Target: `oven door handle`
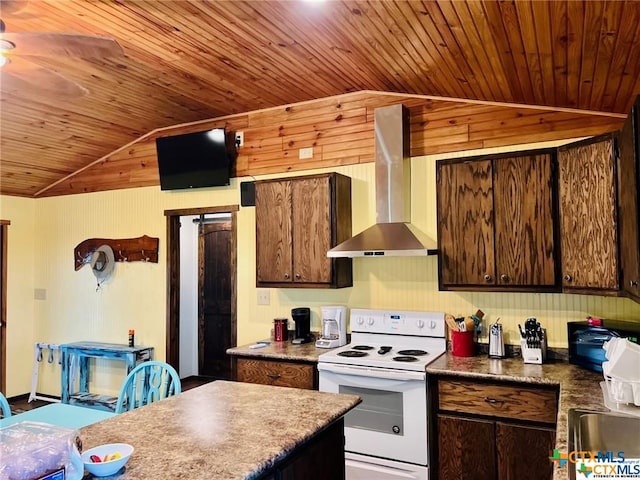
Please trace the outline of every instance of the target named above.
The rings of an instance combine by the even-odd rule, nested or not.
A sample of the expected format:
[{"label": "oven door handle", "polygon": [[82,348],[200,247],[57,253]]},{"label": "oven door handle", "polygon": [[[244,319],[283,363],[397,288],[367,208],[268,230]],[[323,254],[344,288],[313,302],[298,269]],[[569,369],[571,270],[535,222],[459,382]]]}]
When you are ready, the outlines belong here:
[{"label": "oven door handle", "polygon": [[335,364],[319,363],[318,370],[334,373],[342,375],[355,376],[389,380],[406,381],[424,381],[426,373],[414,371],[403,371],[388,369],[361,367],[363,366],[351,366]]}]

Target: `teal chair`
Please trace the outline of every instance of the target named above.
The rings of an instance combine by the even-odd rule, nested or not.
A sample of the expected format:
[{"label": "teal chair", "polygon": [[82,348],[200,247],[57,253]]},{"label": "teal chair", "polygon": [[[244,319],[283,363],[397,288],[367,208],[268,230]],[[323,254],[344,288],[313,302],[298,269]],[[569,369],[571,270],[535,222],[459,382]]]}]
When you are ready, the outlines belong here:
[{"label": "teal chair", "polygon": [[147,361],[136,366],[127,376],[120,390],[116,406],[115,413],[122,413],[166,398],[181,393],[181,382],[178,374],[172,366],[166,363],[158,361]]},{"label": "teal chair", "polygon": [[0,395],[0,411],[2,414],[2,418],[7,418],[11,416],[12,415],[10,407],[8,402],[5,397],[1,392]]}]

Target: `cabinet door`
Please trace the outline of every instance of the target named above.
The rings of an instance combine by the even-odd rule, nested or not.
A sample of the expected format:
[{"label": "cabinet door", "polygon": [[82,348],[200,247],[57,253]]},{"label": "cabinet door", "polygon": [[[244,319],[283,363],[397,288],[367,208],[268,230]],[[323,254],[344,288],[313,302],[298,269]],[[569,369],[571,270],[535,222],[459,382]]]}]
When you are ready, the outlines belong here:
[{"label": "cabinet door", "polygon": [[634,299],[640,299],[640,257],[639,228],[638,191],[637,184],[639,180],[638,163],[639,146],[635,143],[639,140],[636,136],[639,127],[637,124],[640,105],[636,105],[629,116],[618,136],[618,209],[620,228],[620,256],[622,275],[622,289]]},{"label": "cabinet door", "polygon": [[494,428],[494,421],[470,419],[449,416],[439,414],[438,419],[438,480],[490,480],[496,478],[496,458]]},{"label": "cabinet door", "polygon": [[549,457],[552,453],[555,443],[555,430],[551,428],[537,427],[528,427],[496,422],[496,447],[498,458],[498,480],[536,480],[553,479],[553,463],[549,461]]},{"label": "cabinet door", "polygon": [[256,265],[257,282],[292,282],[292,244],[291,181],[271,181],[256,183],[256,205],[255,209],[256,225]]},{"label": "cabinet door", "polygon": [[494,235],[493,212],[492,161],[488,160],[459,163],[437,163],[437,207],[440,283],[441,288],[451,285],[495,285]]},{"label": "cabinet door", "polygon": [[556,273],[553,220],[552,157],[550,153],[542,153],[510,158],[495,159],[493,163],[494,175],[493,179],[495,223],[496,261],[496,283],[500,285],[527,286],[552,286],[556,284]]},{"label": "cabinet door", "polygon": [[604,137],[591,142],[582,142],[561,148],[558,153],[559,174],[563,289],[593,289],[614,291],[618,289],[617,232],[613,146],[611,137]]},{"label": "cabinet door", "polygon": [[330,189],[329,177],[314,177],[292,181],[293,219],[293,233],[292,237],[293,249],[293,282],[318,283],[330,283],[332,279],[331,274],[331,260],[327,256],[327,252],[331,247]]},{"label": "cabinet door", "polygon": [[344,428],[344,420],[340,420],[313,438],[289,461],[283,466],[278,469],[277,480],[345,480]]}]

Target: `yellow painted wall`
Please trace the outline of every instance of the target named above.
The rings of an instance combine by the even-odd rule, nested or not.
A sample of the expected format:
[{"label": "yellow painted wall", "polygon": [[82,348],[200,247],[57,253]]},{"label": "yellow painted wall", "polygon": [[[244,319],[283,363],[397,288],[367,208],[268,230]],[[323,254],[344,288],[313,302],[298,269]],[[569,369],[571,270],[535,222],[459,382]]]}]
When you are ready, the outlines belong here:
[{"label": "yellow painted wall", "polygon": [[2,196],[0,200],[0,219],[10,221],[7,237],[8,243],[7,276],[7,304],[6,308],[7,322],[6,330],[7,362],[6,395],[12,396],[28,392],[30,383],[33,353],[33,341],[35,337],[34,296],[34,286],[35,258],[38,250],[48,250],[47,239],[35,236],[35,214],[36,200],[23,198]]},{"label": "yellow painted wall", "polygon": [[[136,342],[156,347],[156,358],[165,358],[166,293],[166,222],[163,210],[239,204],[239,182],[244,179],[233,179],[231,186],[193,191],[163,192],[154,187],[31,200],[3,198],[2,217],[12,221],[11,234],[19,238],[10,243],[9,298],[9,321],[20,325],[20,336],[11,336],[8,363],[9,396],[29,391],[33,341],[58,343],[85,340],[126,343],[129,328],[136,329]],[[327,304],[345,304],[351,307],[388,308],[414,310],[441,310],[457,315],[468,315],[481,308],[490,322],[500,316],[508,343],[516,343],[517,324],[534,315],[547,328],[551,346],[566,347],[566,321],[584,319],[587,315],[640,320],[640,305],[626,299],[580,295],[439,292],[437,284],[437,257],[354,258],[354,287],[335,290],[298,289],[271,289],[271,305],[258,307],[255,283],[255,209],[241,207],[238,213],[238,342],[242,345],[269,336],[273,317],[290,316],[290,308],[307,305],[313,310],[312,329],[319,329],[319,306]],[[94,237],[119,238],[137,237],[144,234],[160,238],[160,263],[118,263],[113,278],[98,291],[89,267],[74,271],[73,248],[82,241]],[[452,158],[454,154],[416,158],[412,162],[412,222],[427,234],[436,239],[435,192],[435,161],[439,158]],[[375,222],[375,197],[374,166],[370,163],[333,169],[352,178],[353,206],[353,234],[357,233]],[[98,362],[94,386],[95,391],[116,392],[123,376],[122,367],[115,362]],[[56,363],[41,365],[40,392],[59,395],[59,371]],[[33,301],[33,288],[46,289],[46,300]],[[468,156],[498,151],[494,149],[461,153],[456,156]],[[15,219],[23,216],[32,219],[24,225]],[[535,147],[523,144],[522,150]],[[310,174],[319,170],[298,173]]]}]

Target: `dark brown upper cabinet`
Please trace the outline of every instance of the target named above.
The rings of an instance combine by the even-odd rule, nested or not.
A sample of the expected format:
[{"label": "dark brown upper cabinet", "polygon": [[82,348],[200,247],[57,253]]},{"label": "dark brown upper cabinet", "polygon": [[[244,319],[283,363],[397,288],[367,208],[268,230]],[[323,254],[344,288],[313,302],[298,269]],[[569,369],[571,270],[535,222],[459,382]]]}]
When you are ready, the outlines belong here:
[{"label": "dark brown upper cabinet", "polygon": [[617,150],[618,200],[619,240],[620,250],[621,288],[627,296],[636,301],[640,301],[640,210],[638,194],[638,187],[640,180],[640,99],[639,96],[622,129],[617,135]]},{"label": "dark brown upper cabinet", "polygon": [[255,188],[256,246],[256,282],[258,287],[321,288],[339,288],[352,286],[352,258],[327,258],[327,250],[351,237],[351,178],[335,173],[279,179],[256,181]]},{"label": "dark brown upper cabinet", "polygon": [[559,283],[555,227],[556,202],[554,184],[555,153],[551,150],[535,151],[464,159],[437,161],[436,168],[439,263],[439,284],[441,290],[473,290],[478,289],[532,291],[558,291]]},{"label": "dark brown upper cabinet", "polygon": [[619,276],[617,222],[615,148],[613,135],[607,135],[564,146],[558,149],[561,248],[562,252],[562,287],[564,292],[573,293],[619,294]]}]

